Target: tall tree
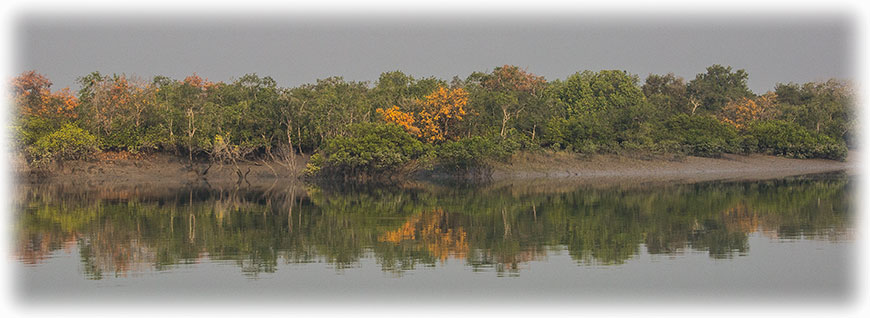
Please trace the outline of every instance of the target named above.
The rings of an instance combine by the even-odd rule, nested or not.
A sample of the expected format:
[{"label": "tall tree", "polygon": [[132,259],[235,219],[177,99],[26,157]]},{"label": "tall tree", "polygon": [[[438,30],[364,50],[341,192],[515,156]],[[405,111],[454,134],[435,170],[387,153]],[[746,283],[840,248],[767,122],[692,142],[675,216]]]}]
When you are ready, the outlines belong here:
[{"label": "tall tree", "polygon": [[605,70],[598,72],[586,71],[572,75],[563,83],[557,97],[568,105],[568,116],[623,110],[644,102],[644,96],[637,84],[638,80],[637,76],[629,74],[625,71],[613,70]]},{"label": "tall tree", "polygon": [[695,79],[689,82],[687,89],[692,102],[699,106],[703,110],[712,113],[716,113],[722,109],[728,102],[739,101],[743,98],[754,98],[755,94],[747,87],[748,73],[742,69],[733,72],[731,67],[716,64],[706,68],[706,73],[701,73],[696,75]]},{"label": "tall tree", "polygon": [[[512,65],[505,65],[496,68],[482,79],[481,86],[487,91],[486,98],[495,107],[489,107],[497,112],[496,117],[500,117],[500,136],[504,138],[510,121],[516,122],[526,109],[537,112],[543,103],[542,99],[546,84],[544,77],[535,75]],[[531,132],[533,137],[539,123],[535,122]]]},{"label": "tall tree", "polygon": [[668,114],[685,113],[691,113],[695,110],[689,101],[687,90],[687,86],[682,77],[675,76],[672,72],[665,75],[650,74],[646,79],[644,84],[642,90],[647,99],[659,112]]}]

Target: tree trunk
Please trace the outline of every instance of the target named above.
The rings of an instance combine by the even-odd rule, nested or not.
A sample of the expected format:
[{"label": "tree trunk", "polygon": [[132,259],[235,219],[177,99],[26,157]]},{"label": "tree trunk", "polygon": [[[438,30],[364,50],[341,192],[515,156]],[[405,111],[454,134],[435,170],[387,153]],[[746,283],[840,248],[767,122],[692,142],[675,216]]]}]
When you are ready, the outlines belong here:
[{"label": "tree trunk", "polygon": [[503,139],[505,137],[506,131],[506,124],[509,120],[510,116],[506,108],[502,108],[503,112],[503,116],[500,135]]}]

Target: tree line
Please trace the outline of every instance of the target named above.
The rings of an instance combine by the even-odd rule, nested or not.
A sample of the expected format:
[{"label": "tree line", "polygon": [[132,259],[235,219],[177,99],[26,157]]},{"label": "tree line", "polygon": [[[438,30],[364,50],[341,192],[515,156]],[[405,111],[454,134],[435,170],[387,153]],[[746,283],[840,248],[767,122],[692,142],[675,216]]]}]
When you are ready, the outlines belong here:
[{"label": "tree line", "polygon": [[853,142],[854,94],[848,82],[833,79],[822,82],[776,84],[774,89],[758,96],[747,87],[748,72],[714,64],[689,81],[673,74],[651,74],[641,83],[639,76],[620,70],[582,71],[565,78],[550,81],[516,66],[507,65],[447,81],[435,77],[415,78],[399,71],[382,73],[375,83],[349,81],[334,76],[292,88],[280,87],[273,78],[247,74],[228,83],[210,81],[195,74],[179,80],[158,76],[148,80],[122,74],[105,75],[97,72],[78,78],[79,91],[51,91],[52,81],[32,70],[12,79],[17,147],[33,168],[45,168],[64,160],[87,159],[101,151],[160,152],[186,157],[189,163],[270,160],[291,165],[295,156],[313,155],[306,169],[310,175],[368,177],[426,170],[478,171],[494,160],[507,160],[513,152],[546,150],[594,153],[718,156],[725,153],[763,153],[796,158],[822,158],[843,160]]}]

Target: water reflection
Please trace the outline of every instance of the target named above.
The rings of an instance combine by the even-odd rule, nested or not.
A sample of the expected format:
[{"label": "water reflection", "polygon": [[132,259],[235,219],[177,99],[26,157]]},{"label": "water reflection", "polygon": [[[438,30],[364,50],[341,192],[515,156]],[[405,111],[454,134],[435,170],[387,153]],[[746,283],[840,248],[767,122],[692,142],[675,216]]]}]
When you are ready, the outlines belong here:
[{"label": "water reflection", "polygon": [[207,261],[234,262],[246,276],[275,271],[279,262],[295,263],[324,262],[338,270],[359,265],[361,259],[374,258],[383,270],[398,273],[445,262],[464,262],[472,270],[493,269],[500,274],[517,275],[529,261],[544,260],[550,251],[566,249],[578,265],[619,265],[639,254],[642,248],[651,254],[671,255],[691,251],[703,251],[713,258],[732,258],[749,253],[748,234],[758,232],[775,239],[842,240],[850,227],[850,177],[837,173],[767,181],[715,182],[691,184],[608,186],[527,184],[474,186],[438,185],[329,189],[298,185],[272,185],[268,187],[215,187],[95,189],[85,190],[68,186],[46,184],[22,186],[17,194],[17,258],[25,264],[39,264],[58,250],[78,247],[84,276],[91,279],[122,276],[147,270],[171,270],[179,265]]}]

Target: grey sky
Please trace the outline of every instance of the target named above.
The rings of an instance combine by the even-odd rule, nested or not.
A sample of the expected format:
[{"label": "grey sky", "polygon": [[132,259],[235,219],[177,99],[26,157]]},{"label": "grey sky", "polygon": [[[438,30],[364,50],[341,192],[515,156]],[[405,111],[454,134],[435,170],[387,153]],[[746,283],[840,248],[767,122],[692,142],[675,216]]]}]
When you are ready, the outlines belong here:
[{"label": "grey sky", "polygon": [[416,77],[434,76],[448,80],[457,75],[463,78],[474,71],[486,71],[503,64],[518,65],[550,80],[567,76],[580,70],[622,69],[639,75],[642,81],[650,72],[660,74],[672,72],[689,80],[713,63],[748,70],[750,88],[759,94],[771,89],[779,82],[806,82],[834,77],[848,79],[853,77],[853,22],[846,16],[740,18],[733,16],[694,17],[691,21],[680,15],[641,18],[625,16],[600,17],[563,15],[555,16],[484,18],[464,17],[450,20],[437,17],[401,18],[393,15],[371,18],[301,17],[282,17],[278,16],[186,19],[180,16],[111,20],[98,17],[21,17],[15,32],[17,39],[15,71],[35,70],[48,76],[58,89],[67,86],[78,89],[75,79],[94,71],[132,74],[147,78],[158,74],[180,79],[194,72],[211,80],[229,81],[247,73],[272,76],[282,86],[296,86],[336,74],[349,80],[374,81],[383,71],[400,70]]}]

